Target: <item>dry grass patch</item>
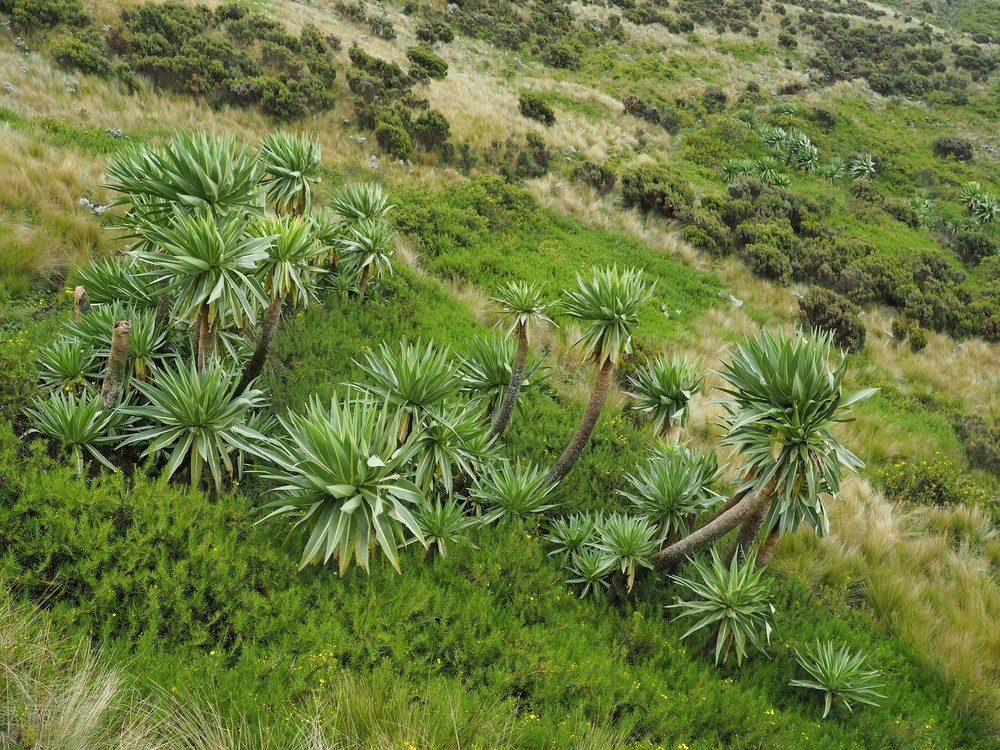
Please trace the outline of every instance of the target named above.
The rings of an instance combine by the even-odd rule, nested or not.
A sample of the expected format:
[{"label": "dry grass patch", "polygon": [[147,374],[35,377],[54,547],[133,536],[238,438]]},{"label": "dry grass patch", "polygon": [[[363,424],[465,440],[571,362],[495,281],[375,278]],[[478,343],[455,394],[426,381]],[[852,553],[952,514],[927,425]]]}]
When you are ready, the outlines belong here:
[{"label": "dry grass patch", "polygon": [[783,541],[778,563],[816,583],[831,585],[846,593],[861,592],[884,626],[910,642],[934,664],[954,690],[952,708],[961,713],[977,712],[991,718],[1000,729],[1000,661],[985,656],[1000,653],[1000,588],[996,578],[1000,546],[989,518],[976,508],[921,508],[909,510],[893,505],[861,478],[855,477],[844,483],[839,500],[828,503],[832,532],[821,540],[805,530]]}]

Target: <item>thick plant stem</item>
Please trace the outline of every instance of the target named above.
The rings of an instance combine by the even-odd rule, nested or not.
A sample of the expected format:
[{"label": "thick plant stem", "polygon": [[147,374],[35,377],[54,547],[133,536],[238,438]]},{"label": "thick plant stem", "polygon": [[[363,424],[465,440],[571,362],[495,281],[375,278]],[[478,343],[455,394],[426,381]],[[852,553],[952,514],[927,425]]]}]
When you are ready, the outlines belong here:
[{"label": "thick plant stem", "polygon": [[236,390],[236,395],[242,395],[253,380],[260,375],[274,339],[280,318],[281,309],[283,304],[283,299],[279,297],[272,300],[263,326],[261,330],[257,346],[245,370],[241,380]]},{"label": "thick plant stem", "polygon": [[661,550],[653,555],[652,561],[657,569],[668,568],[682,561],[686,558],[706,548],[753,516],[762,507],[766,509],[772,499],[776,484],[775,480],[771,480],[767,485],[742,500],[680,541]]},{"label": "thick plant stem", "polygon": [[725,556],[724,561],[727,567],[735,557],[740,565],[744,564],[755,544],[768,511],[768,505],[763,505],[742,523],[737,535]]},{"label": "thick plant stem", "polygon": [[490,436],[505,435],[510,423],[522,385],[525,371],[528,348],[527,332],[524,323],[519,323],[518,328],[518,345],[516,357],[507,389],[495,422],[490,430]]},{"label": "thick plant stem", "polygon": [[363,301],[367,287],[370,281],[372,270],[371,263],[364,268],[360,282],[358,295],[360,301]]},{"label": "thick plant stem", "polygon": [[209,311],[208,304],[203,304],[198,316],[197,327],[196,358],[196,365],[199,372],[203,372],[206,367],[209,359],[214,352],[214,340],[212,328],[209,319]]},{"label": "thick plant stem", "polygon": [[83,285],[79,285],[75,288],[74,295],[74,305],[77,313],[81,316],[85,316],[89,314],[91,309],[91,305],[87,293],[86,289]]},{"label": "thick plant stem", "polygon": [[756,559],[756,568],[760,568],[768,563],[781,537],[780,533],[776,529],[771,531],[759,548]]},{"label": "thick plant stem", "polygon": [[594,383],[590,399],[580,423],[572,439],[547,475],[547,481],[551,484],[556,484],[567,475],[579,458],[595,427],[608,393],[614,368],[614,362],[608,357],[601,367]]},{"label": "thick plant stem", "polygon": [[102,406],[107,409],[117,406],[125,380],[128,357],[128,346],[131,329],[130,321],[123,320],[114,322],[113,328],[110,353],[107,371],[102,385],[101,394]]}]

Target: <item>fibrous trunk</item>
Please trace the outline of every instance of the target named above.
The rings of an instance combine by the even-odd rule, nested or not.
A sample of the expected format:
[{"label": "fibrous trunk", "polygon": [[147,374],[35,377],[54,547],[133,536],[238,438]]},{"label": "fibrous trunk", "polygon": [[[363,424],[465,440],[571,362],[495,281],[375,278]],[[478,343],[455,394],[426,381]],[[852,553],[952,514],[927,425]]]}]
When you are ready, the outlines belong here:
[{"label": "fibrous trunk", "polygon": [[673,566],[688,557],[704,549],[754,516],[762,507],[766,510],[772,499],[776,484],[775,480],[771,480],[768,484],[754,492],[683,539],[661,550],[653,556],[652,561],[658,570]]},{"label": "fibrous trunk", "polygon": [[89,314],[91,306],[87,292],[83,285],[79,285],[75,288],[74,295],[74,305],[76,310],[81,316],[85,316]]},{"label": "fibrous trunk", "polygon": [[114,408],[118,403],[126,375],[128,356],[128,346],[131,329],[130,321],[123,320],[114,322],[113,328],[110,353],[106,375],[102,385],[101,394],[102,406],[107,409]]},{"label": "fibrous trunk", "polygon": [[609,357],[604,362],[599,371],[593,387],[590,399],[580,423],[572,439],[548,474],[547,479],[549,483],[554,484],[564,478],[578,460],[595,427],[608,393],[614,368],[614,364]]},{"label": "fibrous trunk", "polygon": [[196,365],[199,372],[204,371],[209,359],[214,353],[214,337],[212,327],[209,318],[209,309],[207,303],[203,305],[198,317],[198,325],[196,351]]},{"label": "fibrous trunk", "polygon": [[255,378],[260,375],[274,339],[280,318],[283,299],[279,297],[272,300],[254,353],[246,368],[236,393],[240,396]]},{"label": "fibrous trunk", "polygon": [[364,300],[365,293],[370,281],[372,270],[372,266],[369,264],[364,268],[359,285],[359,299]]},{"label": "fibrous trunk", "polygon": [[509,426],[523,382],[526,365],[528,346],[527,333],[523,323],[518,325],[518,345],[516,357],[508,387],[495,422],[490,432],[490,436],[505,435]]}]

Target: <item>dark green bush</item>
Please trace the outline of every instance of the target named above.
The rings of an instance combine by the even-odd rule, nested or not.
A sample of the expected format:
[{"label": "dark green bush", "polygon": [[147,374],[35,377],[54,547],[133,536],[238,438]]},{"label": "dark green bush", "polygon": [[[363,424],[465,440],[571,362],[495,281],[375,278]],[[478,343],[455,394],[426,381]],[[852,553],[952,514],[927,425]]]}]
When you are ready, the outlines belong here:
[{"label": "dark green bush", "polygon": [[942,158],[946,158],[951,157],[959,161],[968,161],[972,159],[974,155],[974,151],[972,143],[965,139],[955,136],[944,136],[937,139],[933,142],[933,149],[935,154]]},{"label": "dark green bush", "polygon": [[417,46],[407,49],[406,54],[412,66],[422,71],[427,77],[440,80],[446,77],[448,69],[448,63],[443,59],[437,55],[427,46]]},{"label": "dark green bush", "polygon": [[204,6],[190,6],[176,1],[160,4],[148,3],[124,10],[120,14],[121,23],[110,30],[107,38],[111,50],[129,61],[130,67],[121,78],[127,83],[132,71],[148,77],[156,85],[179,93],[203,97],[213,106],[257,107],[276,119],[284,121],[298,119],[310,113],[330,109],[334,104],[331,88],[336,75],[335,52],[340,40],[324,36],[313,26],[306,24],[298,37],[290,35],[283,26],[246,7],[231,3],[220,6],[214,13]]},{"label": "dark green bush", "polygon": [[574,180],[587,184],[602,194],[607,194],[613,189],[617,181],[617,176],[612,170],[604,166],[589,161],[585,161],[573,166],[572,175]]},{"label": "dark green bush", "polygon": [[413,136],[417,143],[429,150],[437,149],[444,145],[450,134],[450,126],[445,116],[437,110],[428,110],[417,117],[413,122],[412,126]]},{"label": "dark green bush", "polygon": [[687,181],[668,168],[658,165],[645,166],[622,175],[622,196],[626,207],[636,206],[643,211],[655,211],[669,219],[676,218],[690,210],[694,203],[694,194]]},{"label": "dark green bush", "polygon": [[50,52],[60,66],[68,70],[76,70],[101,77],[108,77],[111,72],[111,63],[99,38],[96,33],[77,36],[64,36],[53,40],[50,45]]},{"label": "dark green bush", "polygon": [[779,248],[765,242],[747,244],[739,251],[739,255],[757,275],[784,285],[790,283],[792,279],[792,268],[788,255]]},{"label": "dark green bush", "polygon": [[386,40],[392,40],[396,38],[397,34],[391,21],[386,16],[369,16],[368,23],[373,34],[379,38]]},{"label": "dark green bush", "polygon": [[800,321],[804,327],[820,328],[833,334],[835,342],[841,347],[851,352],[860,352],[864,347],[866,336],[866,329],[860,319],[861,309],[845,297],[831,290],[813,286],[798,302]]},{"label": "dark green bush", "polygon": [[539,121],[545,125],[549,126],[555,123],[555,113],[545,100],[541,94],[528,90],[524,90],[519,94],[518,105],[518,109],[522,116]]},{"label": "dark green bush", "polygon": [[85,10],[81,0],[11,0],[3,11],[10,14],[12,27],[18,30],[29,31],[52,28],[63,24],[75,27],[87,26],[92,20]]},{"label": "dark green bush", "polygon": [[972,265],[976,265],[986,258],[996,255],[998,249],[996,243],[982,233],[966,231],[956,234],[953,238],[951,244],[954,251],[963,261]]},{"label": "dark green bush", "polygon": [[564,40],[560,40],[556,42],[546,46],[541,55],[541,58],[544,63],[552,67],[570,70],[574,70],[580,67],[582,57],[580,51],[573,45]]},{"label": "dark green bush", "polygon": [[541,137],[535,133],[528,133],[523,141],[511,137],[504,141],[493,140],[483,154],[484,162],[494,167],[497,173],[510,182],[539,177],[547,173],[551,159],[551,154]]},{"label": "dark green bush", "polygon": [[380,108],[375,118],[375,125],[374,136],[380,147],[387,153],[399,159],[408,159],[412,152],[413,145],[405,124],[399,112],[386,108]]},{"label": "dark green bush", "polygon": [[918,328],[914,328],[910,333],[909,338],[909,345],[912,352],[918,353],[927,347],[927,340],[926,335],[922,329]]},{"label": "dark green bush", "polygon": [[445,20],[436,19],[426,21],[418,25],[415,31],[417,39],[427,44],[444,43],[450,43],[454,37],[454,33],[451,27]]}]

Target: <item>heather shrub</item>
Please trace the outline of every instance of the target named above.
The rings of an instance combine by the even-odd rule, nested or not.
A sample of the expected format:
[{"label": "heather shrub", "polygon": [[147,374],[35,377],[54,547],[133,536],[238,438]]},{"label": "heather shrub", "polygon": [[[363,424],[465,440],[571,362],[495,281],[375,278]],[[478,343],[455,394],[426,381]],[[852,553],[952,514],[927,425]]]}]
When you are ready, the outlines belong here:
[{"label": "heather shrub", "polygon": [[551,125],[555,123],[555,114],[552,108],[547,104],[542,95],[532,91],[525,90],[520,93],[518,101],[518,108],[520,113],[524,116],[538,121],[547,126]]},{"label": "heather shrub", "polygon": [[573,179],[588,185],[602,194],[607,194],[613,189],[617,181],[617,176],[611,169],[590,161],[584,161],[574,166],[572,172]]},{"label": "heather shrub", "polygon": [[406,54],[411,64],[411,77],[415,68],[427,77],[440,80],[446,77],[448,69],[447,61],[437,55],[425,44],[407,49]]},{"label": "heather shrub", "polygon": [[818,287],[811,287],[803,298],[798,301],[800,321],[803,326],[821,329],[832,333],[836,344],[851,352],[860,352],[864,347],[866,336],[866,329],[860,319],[861,309],[845,297],[831,290]]},{"label": "heather shrub", "polygon": [[657,165],[642,167],[622,175],[622,196],[626,207],[637,207],[643,211],[654,211],[669,219],[676,218],[690,209],[694,202],[694,194],[687,182],[681,177],[667,167]]},{"label": "heather shrub", "polygon": [[973,145],[968,140],[955,136],[944,136],[935,140],[932,145],[934,152],[938,157],[945,158],[951,157],[959,161],[968,161],[972,159],[974,154]]}]

